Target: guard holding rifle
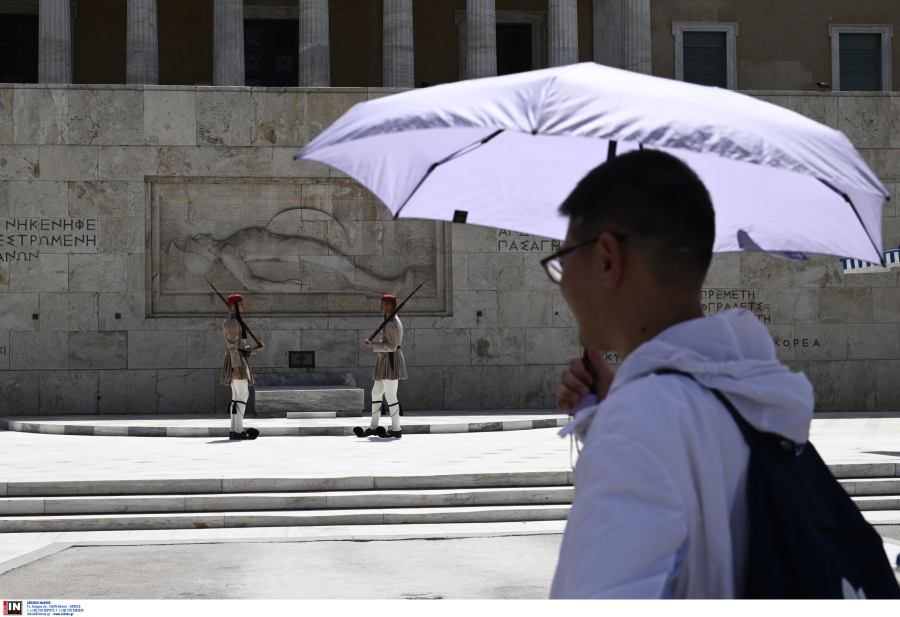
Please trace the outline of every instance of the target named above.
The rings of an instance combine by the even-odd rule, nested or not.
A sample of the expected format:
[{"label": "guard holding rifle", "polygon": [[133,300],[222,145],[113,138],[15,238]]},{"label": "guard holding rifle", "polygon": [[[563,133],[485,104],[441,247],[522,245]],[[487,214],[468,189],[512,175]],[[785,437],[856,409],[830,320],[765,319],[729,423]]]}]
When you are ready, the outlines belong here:
[{"label": "guard holding rifle", "polygon": [[[354,433],[360,438],[375,435],[382,438],[402,438],[400,424],[400,406],[397,396],[399,380],[408,378],[405,361],[401,348],[403,333],[403,327],[397,315],[400,309],[419,289],[421,285],[398,307],[395,295],[384,295],[381,300],[380,309],[385,318],[381,326],[372,336],[364,341],[365,346],[371,348],[378,354],[374,372],[374,386],[372,392],[372,413],[370,427],[364,430],[360,427],[354,427]],[[391,429],[387,431],[379,425],[383,396],[387,402],[387,408],[391,418]],[[381,340],[378,344],[372,341],[381,330]]]},{"label": "guard holding rifle", "polygon": [[[265,346],[248,328],[240,315],[244,308],[242,295],[234,294],[225,299],[216,289],[217,294],[227,303],[230,313],[223,326],[227,347],[221,375],[221,383],[226,386],[230,385],[232,390],[232,399],[229,408],[231,416],[230,440],[253,440],[260,434],[256,428],[243,429],[243,420],[249,395],[249,388],[254,382],[247,359],[251,355],[263,350]],[[258,345],[251,348],[246,341],[248,333]]]}]

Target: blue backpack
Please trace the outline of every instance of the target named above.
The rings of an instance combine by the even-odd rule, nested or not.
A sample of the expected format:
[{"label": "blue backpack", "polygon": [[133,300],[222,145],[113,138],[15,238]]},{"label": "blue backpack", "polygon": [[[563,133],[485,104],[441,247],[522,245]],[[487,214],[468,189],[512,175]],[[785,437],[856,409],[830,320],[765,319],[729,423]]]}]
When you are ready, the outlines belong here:
[{"label": "blue backpack", "polygon": [[[885,553],[882,540],[829,470],[811,443],[799,445],[777,434],[758,431],[747,422],[721,391],[707,387],[728,410],[750,448],[750,457],[747,475],[747,497],[750,532],[749,551],[743,597],[758,599],[900,599],[900,587]],[[691,374],[666,368],[656,374],[677,374],[697,381]]]}]

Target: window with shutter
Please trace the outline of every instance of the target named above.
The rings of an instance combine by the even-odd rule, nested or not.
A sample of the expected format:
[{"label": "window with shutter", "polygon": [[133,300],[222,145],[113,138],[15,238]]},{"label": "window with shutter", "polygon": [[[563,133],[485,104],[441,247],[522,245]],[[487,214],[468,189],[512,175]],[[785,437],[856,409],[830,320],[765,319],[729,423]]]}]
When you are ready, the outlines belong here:
[{"label": "window with shutter", "polygon": [[839,41],[840,87],[841,91],[882,91],[881,77],[882,35],[878,33],[841,33]]},{"label": "window with shutter", "polygon": [[14,15],[0,14],[0,83],[38,83],[38,15]]},{"label": "window with shutter", "polygon": [[683,36],[683,51],[684,81],[697,84],[727,88],[727,65],[726,32],[700,32],[684,31]]}]

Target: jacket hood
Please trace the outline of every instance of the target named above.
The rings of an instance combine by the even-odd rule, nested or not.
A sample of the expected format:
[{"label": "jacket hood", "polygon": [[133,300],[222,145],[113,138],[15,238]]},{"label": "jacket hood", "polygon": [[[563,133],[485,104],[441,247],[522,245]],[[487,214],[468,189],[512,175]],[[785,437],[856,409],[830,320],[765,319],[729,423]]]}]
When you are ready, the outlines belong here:
[{"label": "jacket hood", "polygon": [[[731,309],[710,317],[700,318],[676,324],[635,349],[621,365],[611,386],[609,396],[634,381],[662,369],[673,369],[692,374],[702,386],[720,390],[755,429],[775,433],[798,443],[806,443],[814,407],[814,391],[805,374],[792,372],[777,359],[774,342],[765,326],[749,310]],[[570,424],[569,432],[582,422],[581,416]],[[596,408],[578,415],[592,416]]]}]

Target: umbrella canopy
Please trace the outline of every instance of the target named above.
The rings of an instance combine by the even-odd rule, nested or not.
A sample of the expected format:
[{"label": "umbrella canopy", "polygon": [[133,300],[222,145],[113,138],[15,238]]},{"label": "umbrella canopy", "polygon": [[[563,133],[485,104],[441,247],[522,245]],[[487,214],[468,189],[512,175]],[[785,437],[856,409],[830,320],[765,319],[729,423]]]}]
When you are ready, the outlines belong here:
[{"label": "umbrella canopy", "polygon": [[356,105],[296,155],[335,167],[361,183],[385,203],[395,217],[457,221],[564,239],[568,221],[556,211],[581,178],[612,155],[644,147],[666,151],[687,163],[708,186],[716,213],[716,252],[765,250],[783,256],[801,258],[804,251],[881,262],[881,208],[889,194],[843,134],[786,109],[735,92],[654,77],[589,63],[463,82],[411,91]]}]

